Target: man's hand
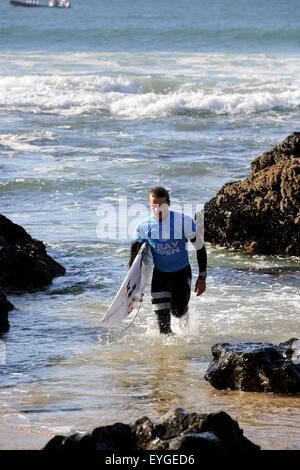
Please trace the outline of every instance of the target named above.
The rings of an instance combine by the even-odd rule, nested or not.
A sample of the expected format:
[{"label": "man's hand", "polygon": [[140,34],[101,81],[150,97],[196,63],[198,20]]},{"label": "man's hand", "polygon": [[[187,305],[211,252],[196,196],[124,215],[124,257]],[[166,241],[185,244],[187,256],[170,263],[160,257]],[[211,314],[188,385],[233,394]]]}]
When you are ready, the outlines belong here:
[{"label": "man's hand", "polygon": [[197,296],[200,296],[206,289],[206,283],[205,279],[201,279],[198,277],[196,282],[195,285],[195,292]]}]

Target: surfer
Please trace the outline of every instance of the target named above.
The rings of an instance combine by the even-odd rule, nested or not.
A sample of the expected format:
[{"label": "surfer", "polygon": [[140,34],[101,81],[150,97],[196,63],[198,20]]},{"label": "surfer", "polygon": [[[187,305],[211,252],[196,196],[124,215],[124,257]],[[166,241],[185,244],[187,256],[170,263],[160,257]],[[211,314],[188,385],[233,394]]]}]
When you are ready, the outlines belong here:
[{"label": "surfer", "polygon": [[131,266],[139,250],[144,242],[148,242],[152,253],[154,264],[151,287],[151,295],[153,307],[157,317],[160,334],[172,334],[171,325],[171,314],[178,318],[182,317],[188,312],[188,304],[190,299],[192,274],[186,244],[189,239],[197,251],[197,259],[199,270],[199,274],[195,284],[195,295],[199,296],[206,290],[206,278],[207,256],[205,245],[194,220],[185,214],[169,210],[170,202],[169,193],[164,187],[154,187],[149,194],[149,203],[152,215],[143,220],[137,225],[131,247],[129,266]]}]

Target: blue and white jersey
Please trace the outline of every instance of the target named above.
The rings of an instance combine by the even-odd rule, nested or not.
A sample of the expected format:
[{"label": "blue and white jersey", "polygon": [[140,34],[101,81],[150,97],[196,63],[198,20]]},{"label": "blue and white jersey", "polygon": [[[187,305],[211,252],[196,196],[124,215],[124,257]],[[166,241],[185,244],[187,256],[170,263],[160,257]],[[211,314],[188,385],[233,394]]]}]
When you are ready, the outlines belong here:
[{"label": "blue and white jersey", "polygon": [[157,269],[166,272],[173,272],[184,268],[189,264],[189,260],[187,246],[188,239],[194,239],[197,232],[197,228],[194,220],[185,214],[172,211],[168,211],[168,215],[163,221],[159,221],[151,215],[140,222],[137,226],[135,232],[134,239],[141,243],[146,241],[149,243],[153,257],[154,265]]}]

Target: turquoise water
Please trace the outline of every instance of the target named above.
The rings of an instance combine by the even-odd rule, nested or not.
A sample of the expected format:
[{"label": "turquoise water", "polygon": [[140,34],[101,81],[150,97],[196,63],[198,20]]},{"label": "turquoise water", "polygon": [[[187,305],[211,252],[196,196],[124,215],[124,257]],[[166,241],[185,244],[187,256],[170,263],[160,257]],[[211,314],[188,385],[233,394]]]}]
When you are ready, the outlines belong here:
[{"label": "turquoise water", "polygon": [[[267,448],[299,448],[299,398],[215,391],[202,379],[208,364],[211,345],[218,341],[268,341],[277,343],[299,335],[299,273],[288,269],[299,265],[299,259],[263,256],[250,257],[209,245],[209,274],[206,293],[199,299],[191,298],[191,329],[171,340],[162,340],[158,334],[148,295],[134,324],[125,332],[101,328],[99,322],[126,273],[131,232],[128,228],[124,237],[100,237],[99,231],[103,226],[103,209],[108,205],[118,211],[120,201],[126,197],[129,223],[140,217],[138,203],[145,209],[148,191],[157,184],[170,188],[172,202],[194,208],[207,202],[224,183],[244,178],[249,174],[251,160],[279,143],[293,131],[299,131],[300,111],[300,14],[297,2],[259,1],[171,1],[164,2],[73,0],[71,10],[15,8],[2,0],[0,8],[0,212],[25,227],[31,235],[44,241],[50,254],[67,268],[67,275],[56,280],[44,292],[10,297],[17,309],[10,314],[11,331],[2,337],[5,359],[0,367],[1,421],[3,425],[31,430],[49,436],[57,432],[86,431],[97,425],[119,421],[128,422],[146,414],[154,419],[175,406],[198,411],[224,409],[238,419],[247,436]],[[196,255],[190,251],[194,276],[196,272]],[[287,268],[283,273],[275,271],[282,265]]]},{"label": "turquoise water", "polygon": [[33,9],[20,11],[9,9],[3,0],[1,7],[1,44],[5,51],[10,50],[25,52],[39,49],[56,52],[125,52],[144,52],[163,51],[179,52],[271,53],[298,53],[300,34],[299,22],[300,16],[297,0],[288,0],[284,3],[279,0],[259,1],[233,0],[229,1],[189,0],[185,2],[181,0],[150,1],[134,0],[127,2],[120,0],[107,1],[89,0],[84,1],[74,0],[70,10]]}]

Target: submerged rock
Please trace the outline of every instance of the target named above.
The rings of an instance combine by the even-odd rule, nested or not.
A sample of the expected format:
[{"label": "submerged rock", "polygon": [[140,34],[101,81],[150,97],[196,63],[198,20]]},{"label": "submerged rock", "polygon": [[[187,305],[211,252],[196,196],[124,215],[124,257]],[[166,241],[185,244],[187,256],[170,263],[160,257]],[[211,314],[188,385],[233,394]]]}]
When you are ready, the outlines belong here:
[{"label": "submerged rock", "polygon": [[212,356],[211,363],[205,375],[205,379],[214,387],[221,390],[227,389],[258,392],[290,393],[295,394],[300,393],[300,367],[298,355],[300,351],[300,342],[293,337],[285,343],[281,343],[277,346],[270,343],[238,343],[234,344],[224,343],[217,344],[212,347]]},{"label": "submerged rock", "polygon": [[300,256],[300,133],[294,133],[286,138],[281,144],[251,162],[252,172],[246,180],[226,183],[213,199],[204,205],[204,236],[206,241],[211,243],[243,250],[250,254],[260,253],[273,254],[283,254]]},{"label": "submerged rock", "polygon": [[103,426],[95,429],[92,433],[83,435],[76,434],[69,436],[56,436],[49,441],[43,449],[47,451],[58,450],[101,450],[119,452],[127,452],[151,450],[163,450],[185,452],[196,452],[200,450],[221,451],[229,450],[258,451],[260,447],[248,440],[244,435],[237,422],[224,412],[219,412],[207,414],[189,413],[182,409],[177,409],[160,418],[162,419],[157,423],[152,422],[148,417],[144,417],[130,425],[119,423],[109,426]]},{"label": "submerged rock", "polygon": [[50,283],[54,277],[65,273],[65,268],[50,257],[47,253],[46,248],[42,241],[33,238],[26,232],[24,228],[12,222],[4,216],[0,214],[0,286],[5,293],[31,291],[44,287]]},{"label": "submerged rock", "polygon": [[8,313],[9,311],[14,309],[14,307],[12,303],[8,301],[4,293],[0,290],[0,333],[3,333],[8,331],[10,326],[9,324],[8,317]]}]

